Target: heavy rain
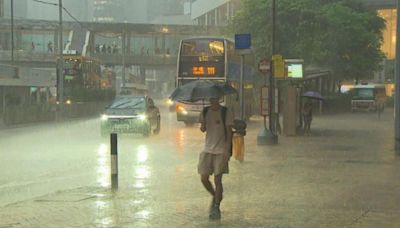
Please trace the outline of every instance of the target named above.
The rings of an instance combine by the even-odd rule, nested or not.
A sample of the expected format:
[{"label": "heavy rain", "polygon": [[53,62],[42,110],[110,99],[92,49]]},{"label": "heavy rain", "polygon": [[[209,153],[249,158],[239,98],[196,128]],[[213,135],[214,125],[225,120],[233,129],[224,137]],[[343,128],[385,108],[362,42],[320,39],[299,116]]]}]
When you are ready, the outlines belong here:
[{"label": "heavy rain", "polygon": [[396,0],[138,0],[0,0],[0,227],[362,227],[399,227],[400,183],[400,107],[395,101],[399,94],[400,66],[396,58],[398,14]]}]

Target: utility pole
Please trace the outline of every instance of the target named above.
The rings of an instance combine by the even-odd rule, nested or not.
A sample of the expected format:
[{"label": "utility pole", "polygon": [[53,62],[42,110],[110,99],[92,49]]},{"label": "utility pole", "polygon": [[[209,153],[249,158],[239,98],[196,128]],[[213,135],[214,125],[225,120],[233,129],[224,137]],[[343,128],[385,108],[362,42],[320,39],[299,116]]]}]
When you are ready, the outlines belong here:
[{"label": "utility pole", "polygon": [[245,111],[244,106],[244,94],[243,96],[244,90],[244,62],[245,64],[244,58],[245,58],[244,54],[241,54],[241,59],[240,76],[240,85],[239,94],[240,112],[240,120],[244,120],[245,119],[244,116]]},{"label": "utility pole", "polygon": [[397,155],[400,155],[400,39],[400,7],[400,0],[397,0],[397,21],[396,38],[397,36],[396,43],[396,58],[395,77],[395,148]]},{"label": "utility pole", "polygon": [[62,117],[63,112],[64,98],[64,68],[63,49],[64,49],[63,44],[63,35],[62,16],[62,12],[63,8],[62,4],[62,0],[59,0],[59,49],[59,66],[58,64],[59,80],[58,89],[59,99],[58,99],[60,107],[58,115],[59,114],[61,114],[57,117]]},{"label": "utility pole", "polygon": [[[274,62],[273,57],[275,53],[275,7],[275,0],[271,0],[271,13],[272,17],[271,24],[272,22],[271,41],[271,63],[269,77],[268,100],[268,109],[269,125],[269,129],[266,128],[266,118],[264,115],[264,127],[259,133],[257,137],[257,145],[274,145],[278,143],[278,138],[275,127],[277,122],[276,121],[277,116],[274,111],[275,109],[274,101],[275,97],[274,82]],[[265,78],[265,86],[267,83],[267,78]],[[267,77],[267,75],[264,76]]]},{"label": "utility pole", "polygon": [[[273,98],[274,92],[273,93],[274,87],[273,89],[274,82],[274,78],[273,80],[274,74],[274,69],[272,66],[272,70],[269,79],[269,86],[270,84],[269,95],[270,99],[269,106],[269,129],[272,134],[274,134],[273,127],[273,120],[272,116],[274,112],[273,107],[274,96]],[[271,51],[272,57],[275,53],[275,0],[272,0],[271,11],[272,18],[271,22],[272,22],[271,41]]]},{"label": "utility pole", "polygon": [[124,23],[121,40],[122,40],[122,85],[123,89],[125,89],[126,83],[126,67],[125,69],[126,61],[126,34],[125,27],[126,23]]},{"label": "utility pole", "polygon": [[14,64],[14,3],[13,5],[14,1],[15,0],[11,0],[11,63]]},{"label": "utility pole", "polygon": [[275,110],[275,83],[274,76],[275,78],[274,71],[275,71],[274,66],[274,61],[272,58],[273,57],[276,53],[275,45],[276,41],[276,1],[272,0],[271,9],[271,14],[272,16],[271,20],[272,24],[271,39],[271,51],[272,57],[271,57],[272,63],[271,72],[269,80],[269,95],[270,99],[269,104],[269,128],[271,136],[271,142],[272,144],[276,144],[278,140],[278,137],[276,131],[277,116],[277,110]]}]

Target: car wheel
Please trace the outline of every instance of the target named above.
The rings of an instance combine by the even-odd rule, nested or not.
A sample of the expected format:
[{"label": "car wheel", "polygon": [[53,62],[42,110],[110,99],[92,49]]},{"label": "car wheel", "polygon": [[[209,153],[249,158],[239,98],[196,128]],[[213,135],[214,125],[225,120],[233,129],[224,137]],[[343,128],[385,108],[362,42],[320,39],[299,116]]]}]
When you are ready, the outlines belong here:
[{"label": "car wheel", "polygon": [[159,134],[160,132],[161,125],[160,124],[160,115],[157,119],[157,126],[155,130],[154,129],[154,134]]}]

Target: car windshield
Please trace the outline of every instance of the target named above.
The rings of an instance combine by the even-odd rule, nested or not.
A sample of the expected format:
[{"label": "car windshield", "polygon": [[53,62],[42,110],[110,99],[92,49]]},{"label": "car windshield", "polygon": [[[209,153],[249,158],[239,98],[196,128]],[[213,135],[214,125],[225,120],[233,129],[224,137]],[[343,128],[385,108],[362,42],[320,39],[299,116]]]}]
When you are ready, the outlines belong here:
[{"label": "car windshield", "polygon": [[111,109],[140,109],[145,108],[145,98],[141,97],[119,97],[121,98],[116,98],[111,105],[111,106],[108,107]]}]

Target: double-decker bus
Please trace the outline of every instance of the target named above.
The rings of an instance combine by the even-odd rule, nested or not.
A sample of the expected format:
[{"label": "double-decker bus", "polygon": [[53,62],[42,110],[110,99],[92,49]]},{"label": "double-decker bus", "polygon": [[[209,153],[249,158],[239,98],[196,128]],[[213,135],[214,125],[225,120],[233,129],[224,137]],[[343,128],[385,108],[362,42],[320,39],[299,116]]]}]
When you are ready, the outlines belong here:
[{"label": "double-decker bus", "polygon": [[[77,54],[63,54],[64,62],[64,81],[63,85],[64,93],[64,99],[67,103],[74,102],[80,102],[96,100],[102,100],[102,96],[97,99],[95,93],[99,94],[108,90],[111,90],[112,86],[112,80],[106,77],[104,78],[102,77],[100,61],[94,58]],[[59,77],[56,78],[59,80]]]},{"label": "double-decker bus", "polygon": [[[199,38],[189,38],[181,41],[178,55],[176,88],[194,80],[214,80],[222,82],[227,82],[239,91],[240,85],[240,66],[241,58],[235,50],[234,42],[225,38],[218,38],[203,37]],[[254,105],[259,103],[254,100],[257,97],[254,93],[253,76],[255,73],[255,61],[253,55],[246,55],[244,71],[244,106],[245,108],[244,115],[247,120],[254,112]],[[201,101],[197,102],[176,102],[177,121],[183,121],[186,125],[198,122],[199,115],[204,106],[209,105],[208,101]],[[233,94],[224,97],[221,101],[222,104],[233,110],[235,117],[239,117],[240,110],[238,94]]]}]

